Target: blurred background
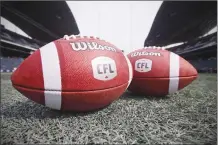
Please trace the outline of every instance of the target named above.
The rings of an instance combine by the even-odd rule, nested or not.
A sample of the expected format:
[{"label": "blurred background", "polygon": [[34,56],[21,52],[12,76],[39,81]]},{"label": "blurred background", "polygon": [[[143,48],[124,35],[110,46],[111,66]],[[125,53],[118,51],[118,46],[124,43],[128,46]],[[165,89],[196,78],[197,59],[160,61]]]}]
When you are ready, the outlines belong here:
[{"label": "blurred background", "polygon": [[102,1],[95,2],[63,1],[35,2],[21,1],[17,2],[13,1],[1,1],[1,72],[13,72],[26,57],[39,48],[47,43],[64,36],[65,34],[69,35],[73,34],[90,35],[94,35],[111,42],[121,49],[127,54],[133,50],[147,46],[163,46],[167,49],[178,54],[190,62],[199,72],[212,73],[217,73],[217,1],[211,1],[174,2],[166,1],[141,1],[134,2],[129,1],[117,2]]}]

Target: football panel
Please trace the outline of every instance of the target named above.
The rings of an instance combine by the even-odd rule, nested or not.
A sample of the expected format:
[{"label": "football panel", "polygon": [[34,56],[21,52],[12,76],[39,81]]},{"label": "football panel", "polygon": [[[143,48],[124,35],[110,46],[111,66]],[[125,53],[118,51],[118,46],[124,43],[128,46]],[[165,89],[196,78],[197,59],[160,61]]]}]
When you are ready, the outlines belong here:
[{"label": "football panel", "polygon": [[152,95],[158,96],[159,95],[164,95],[168,94],[169,83],[169,79],[167,78],[156,78],[158,79],[152,78],[133,78],[133,79],[128,89],[130,91],[137,94]]},{"label": "football panel", "polygon": [[197,76],[191,76],[189,77],[181,77],[179,83],[179,87],[178,85],[180,91],[181,88],[182,89],[187,86],[191,83],[196,79],[197,79]]},{"label": "football panel", "polygon": [[44,91],[42,90],[38,90],[26,88],[14,85],[12,86],[17,89],[20,93],[29,99],[39,104],[40,104],[44,105],[45,103],[44,95]]},{"label": "football panel", "polygon": [[[124,84],[129,81],[129,76],[128,65],[126,60],[121,51],[117,49],[117,52],[110,51],[106,50],[91,50],[75,51],[70,44],[73,40],[67,41],[57,41],[55,42],[57,46],[59,55],[61,75],[62,87],[62,91],[89,91],[99,89],[104,89],[119,86]],[[87,42],[84,39],[83,42]],[[104,44],[101,42],[102,45],[106,45]],[[113,77],[110,79],[108,78]],[[114,63],[112,63],[115,62],[115,66]],[[96,73],[99,72],[99,74]],[[88,39],[87,40],[89,43]]]},{"label": "football panel", "polygon": [[84,111],[89,111],[104,107],[104,106],[108,105],[121,96],[126,89],[128,84],[129,83],[127,83],[120,86],[112,88],[101,90],[90,91],[72,92],[68,92],[50,91],[36,90],[25,88],[18,86],[14,86],[19,92],[31,100],[39,104],[41,104],[53,109],[60,110]]},{"label": "football panel", "polygon": [[132,82],[129,87],[128,90],[129,90],[134,93],[134,92],[137,93],[146,95],[157,96],[165,95],[174,93],[179,90],[182,89],[188,85],[198,77],[195,76],[189,76],[191,77],[187,77],[163,78],[133,78]]},{"label": "football panel", "polygon": [[[134,77],[140,78],[144,77],[148,78],[150,77],[154,77],[159,78],[157,77],[163,78],[161,77],[165,78],[170,77],[168,78],[183,76],[181,77],[193,76],[197,76],[197,72],[195,68],[187,61],[175,53],[164,50],[146,49],[142,49],[144,50],[139,50],[129,54],[128,56],[130,59],[133,66],[134,72]],[[135,57],[135,58],[130,56],[133,54],[134,56],[135,52],[137,55],[137,52],[144,53],[142,52],[153,53],[160,53],[160,56],[165,56],[163,57],[151,56],[143,55]],[[140,71],[139,73],[140,69],[137,71],[134,70],[137,68],[136,64],[140,66],[140,65],[146,68],[146,72],[143,72],[143,68],[141,66],[141,73]],[[139,62],[138,64],[136,61],[141,59],[146,59],[151,60],[151,62],[145,61],[145,64]]]},{"label": "football panel", "polygon": [[14,71],[11,77],[12,84],[21,86],[36,89],[43,89],[44,87],[43,77],[42,72],[42,64],[41,62],[40,51],[38,50],[36,51],[22,62],[20,66]]},{"label": "football panel", "polygon": [[83,111],[99,109],[106,106],[110,104],[121,96],[126,89],[128,84],[127,83],[125,84],[117,87],[101,90],[92,91],[76,92],[62,92],[63,100],[63,104],[62,109],[65,110]]},{"label": "football panel", "polygon": [[197,76],[198,75],[197,70],[191,65],[193,64],[191,64],[183,58],[181,56],[180,59],[180,76],[186,76],[184,77],[191,76]]},{"label": "football panel", "polygon": [[132,52],[133,53],[128,54],[128,57],[133,67],[134,72],[134,78],[149,78],[160,77],[165,78],[169,77],[169,69],[170,65],[169,64],[170,60],[170,56],[168,51],[163,50],[149,49],[140,49],[140,50]]}]

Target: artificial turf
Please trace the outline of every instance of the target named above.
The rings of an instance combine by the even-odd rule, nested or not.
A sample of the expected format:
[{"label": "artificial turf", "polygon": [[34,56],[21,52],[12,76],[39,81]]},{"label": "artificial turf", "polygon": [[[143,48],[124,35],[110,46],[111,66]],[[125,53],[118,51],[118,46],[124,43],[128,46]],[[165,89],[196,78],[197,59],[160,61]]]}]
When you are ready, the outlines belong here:
[{"label": "artificial turf", "polygon": [[52,144],[56,143],[79,144],[96,143],[103,144],[137,144],[141,143],[154,144],[217,144],[217,74],[199,74],[199,78],[182,90],[174,94],[159,98],[155,97],[135,96],[127,92],[117,100],[107,107],[96,112],[82,113],[76,113],[55,111],[41,105],[35,103],[29,100],[15,90],[11,85],[10,78],[10,74],[1,73],[1,144],[7,144],[11,143],[16,144],[22,144],[26,143],[33,144],[43,144],[47,143]]}]

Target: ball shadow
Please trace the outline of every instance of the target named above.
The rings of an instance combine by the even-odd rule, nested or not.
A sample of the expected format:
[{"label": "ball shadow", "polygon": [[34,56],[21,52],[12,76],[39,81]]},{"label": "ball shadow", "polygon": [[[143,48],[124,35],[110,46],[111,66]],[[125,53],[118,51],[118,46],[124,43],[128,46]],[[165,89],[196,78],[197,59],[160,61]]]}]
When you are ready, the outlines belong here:
[{"label": "ball shadow", "polygon": [[121,99],[125,99],[126,100],[130,99],[141,100],[145,99],[154,100],[162,100],[169,99],[169,95],[155,96],[150,96],[139,93],[135,93],[128,91],[127,91],[119,98]]},{"label": "ball shadow", "polygon": [[19,119],[24,118],[22,119],[29,118],[35,118],[39,119],[50,118],[56,119],[54,118],[65,118],[79,116],[84,116],[96,113],[110,106],[111,104],[108,105],[104,107],[90,111],[83,111],[78,112],[74,111],[68,111],[54,110],[44,106],[36,103],[30,100],[23,102],[17,102],[12,105],[3,106],[1,110],[1,115],[5,118],[15,118]]}]

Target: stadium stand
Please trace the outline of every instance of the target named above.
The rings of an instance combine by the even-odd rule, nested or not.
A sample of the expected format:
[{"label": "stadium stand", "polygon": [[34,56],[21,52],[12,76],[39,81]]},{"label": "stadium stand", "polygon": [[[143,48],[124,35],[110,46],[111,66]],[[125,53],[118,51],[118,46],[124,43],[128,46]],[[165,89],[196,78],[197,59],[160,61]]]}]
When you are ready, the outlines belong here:
[{"label": "stadium stand", "polygon": [[13,72],[15,69],[16,71],[16,69],[20,64],[23,60],[23,58],[15,58],[5,57],[1,57],[1,72]]},{"label": "stadium stand", "polygon": [[199,72],[205,72],[216,73],[217,71],[217,55],[216,57],[217,51],[217,33],[214,33],[204,37],[200,37],[191,41],[190,41],[178,46],[169,48],[168,50],[176,53],[183,57],[191,63],[198,71]]},{"label": "stadium stand", "polygon": [[196,60],[189,60],[189,61],[198,71],[199,72],[206,73],[204,72],[209,73],[217,73],[217,59],[216,57],[212,57],[207,59],[202,59],[200,58]]},{"label": "stadium stand", "polygon": [[146,39],[145,38],[144,46],[152,45],[159,46],[166,46],[170,44],[178,43],[192,40],[204,35],[217,25],[217,2],[215,1],[192,1],[188,2],[178,1],[164,1],[161,6],[155,18],[149,33]]},{"label": "stadium stand", "polygon": [[174,47],[169,48],[168,50],[169,50],[181,55],[181,54],[190,53],[188,52],[193,52],[200,49],[208,49],[209,47],[216,46],[217,44],[217,33],[213,33],[213,34],[203,37],[198,38],[191,41],[189,41],[181,45]]},{"label": "stadium stand", "polygon": [[[38,48],[44,44],[43,42],[33,39],[28,38],[11,31],[7,29],[5,29],[4,25],[1,24],[1,72],[13,72],[19,65],[24,59],[24,58],[28,56],[32,50],[31,49],[38,49]],[[26,49],[28,48],[32,48],[30,49]]]},{"label": "stadium stand", "polygon": [[5,1],[1,3],[1,16],[7,20],[15,25],[33,39],[23,36],[11,31],[7,29],[1,23],[1,72],[11,72],[16,69],[21,62],[33,52],[45,44],[59,38],[64,36],[66,34],[70,35],[73,34],[78,34],[80,33],[73,15],[70,9],[65,1],[49,2],[43,1],[45,2],[31,2],[25,1],[21,2],[11,1]]},{"label": "stadium stand", "polygon": [[78,34],[80,33],[77,24],[73,15],[73,14],[65,1],[36,1],[32,2],[28,1],[2,1],[1,4],[1,16],[9,21],[18,27],[23,31],[29,36],[32,38],[48,43],[65,35]]},{"label": "stadium stand", "polygon": [[208,35],[208,32],[217,26],[217,2],[196,1],[188,2],[189,3],[182,2],[166,1],[162,3],[162,4],[156,16],[149,33],[146,39],[145,38],[144,46],[154,45],[157,46],[166,46],[182,42],[183,44],[173,47],[168,48],[168,50],[178,54],[184,58],[188,61],[200,72],[208,72],[217,73],[217,32]]},{"label": "stadium stand", "polygon": [[35,39],[30,39],[21,35],[18,34],[7,29],[5,29],[4,25],[1,24],[1,41],[3,40],[18,44],[25,46],[27,46],[38,49],[38,48],[44,44],[46,44],[41,41],[39,41]]}]

